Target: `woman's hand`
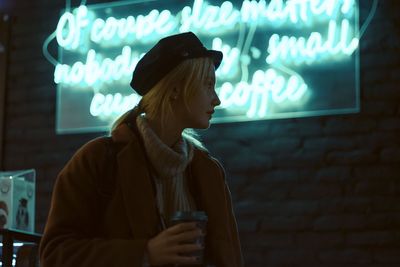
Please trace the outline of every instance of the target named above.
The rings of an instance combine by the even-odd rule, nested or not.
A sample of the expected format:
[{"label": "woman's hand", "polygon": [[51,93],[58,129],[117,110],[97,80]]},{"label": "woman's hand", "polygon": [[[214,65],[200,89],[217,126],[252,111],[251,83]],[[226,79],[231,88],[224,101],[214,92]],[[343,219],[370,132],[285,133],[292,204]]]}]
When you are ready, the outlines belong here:
[{"label": "woman's hand", "polygon": [[181,223],[166,229],[153,238],[148,241],[147,245],[147,249],[149,264],[155,266],[169,264],[194,264],[196,261],[196,257],[192,256],[185,256],[181,254],[189,253],[203,249],[202,244],[195,244],[194,240],[199,237],[204,235],[201,230],[202,229],[197,228],[196,223],[191,222],[189,223]]}]

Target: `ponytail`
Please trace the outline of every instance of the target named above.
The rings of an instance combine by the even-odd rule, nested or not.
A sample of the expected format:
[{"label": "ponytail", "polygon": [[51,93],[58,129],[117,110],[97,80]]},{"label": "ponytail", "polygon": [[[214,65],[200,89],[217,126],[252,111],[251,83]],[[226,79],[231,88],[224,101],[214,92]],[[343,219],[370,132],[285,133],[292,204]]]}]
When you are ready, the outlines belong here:
[{"label": "ponytail", "polygon": [[125,123],[128,118],[129,117],[133,119],[134,119],[142,113],[144,112],[143,106],[142,104],[142,100],[140,100],[138,104],[132,109],[124,113],[114,121],[112,125],[110,130],[110,134],[117,128],[122,124]]}]

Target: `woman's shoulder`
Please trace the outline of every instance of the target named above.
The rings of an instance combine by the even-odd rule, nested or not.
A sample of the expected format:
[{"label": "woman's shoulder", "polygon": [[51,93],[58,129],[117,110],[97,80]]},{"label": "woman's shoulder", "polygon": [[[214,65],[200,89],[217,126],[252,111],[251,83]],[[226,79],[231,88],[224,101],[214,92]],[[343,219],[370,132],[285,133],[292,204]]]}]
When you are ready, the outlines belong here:
[{"label": "woman's shoulder", "polygon": [[111,137],[107,136],[102,136],[93,139],[89,141],[83,145],[78,149],[77,154],[86,154],[96,156],[98,152],[102,152],[105,151],[112,141]]},{"label": "woman's shoulder", "polygon": [[107,136],[102,136],[91,140],[86,143],[79,148],[72,157],[71,161],[75,162],[78,161],[92,165],[94,163],[103,161],[109,152],[110,148],[112,145],[112,141],[111,137]]},{"label": "woman's shoulder", "polygon": [[88,182],[88,186],[94,185],[93,179],[103,172],[106,167],[110,162],[107,158],[107,152],[108,150],[107,145],[109,137],[99,137],[89,141],[80,147],[63,167],[58,176],[58,180],[57,184],[63,184],[63,186],[72,184],[79,187],[78,184],[83,185],[86,183],[84,181]]}]

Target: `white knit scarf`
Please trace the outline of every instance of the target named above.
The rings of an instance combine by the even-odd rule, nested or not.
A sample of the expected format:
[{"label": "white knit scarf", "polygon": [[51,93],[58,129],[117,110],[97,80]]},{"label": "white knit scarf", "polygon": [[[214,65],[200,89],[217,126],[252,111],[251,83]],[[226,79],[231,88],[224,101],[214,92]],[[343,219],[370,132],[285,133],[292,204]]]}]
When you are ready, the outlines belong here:
[{"label": "white knit scarf", "polygon": [[147,122],[145,116],[139,115],[136,120],[138,128],[143,140],[147,155],[156,172],[152,174],[154,180],[156,185],[157,193],[157,200],[161,215],[163,216],[167,224],[173,212],[178,211],[188,211],[196,209],[195,202],[188,189],[185,173],[185,169],[192,159],[193,155],[193,147],[182,137],[172,148],[163,143]]}]

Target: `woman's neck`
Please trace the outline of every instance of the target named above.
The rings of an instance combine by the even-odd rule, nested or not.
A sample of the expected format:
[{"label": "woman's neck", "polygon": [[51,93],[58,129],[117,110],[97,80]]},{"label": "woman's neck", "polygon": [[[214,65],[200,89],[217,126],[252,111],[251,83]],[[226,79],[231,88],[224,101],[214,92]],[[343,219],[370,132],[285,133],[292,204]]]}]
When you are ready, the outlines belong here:
[{"label": "woman's neck", "polygon": [[181,138],[183,129],[177,125],[177,124],[171,121],[167,121],[163,126],[160,120],[155,118],[146,117],[148,123],[152,129],[157,135],[163,143],[170,147],[173,147]]}]

